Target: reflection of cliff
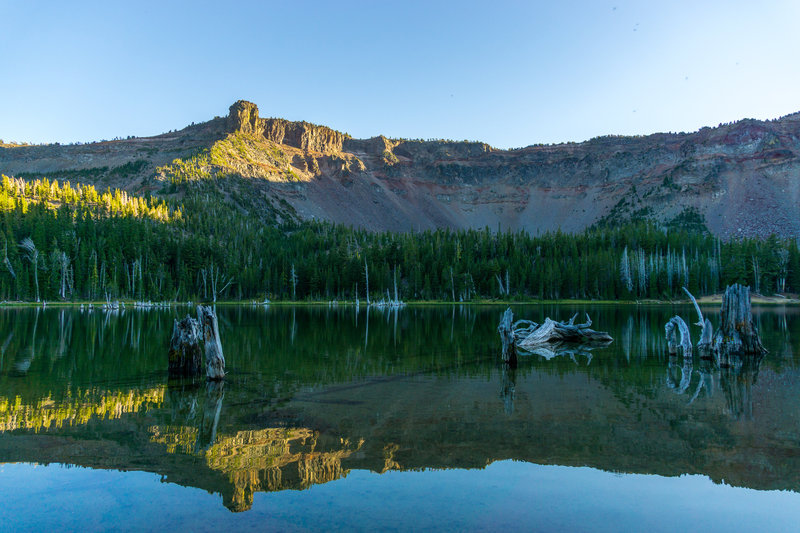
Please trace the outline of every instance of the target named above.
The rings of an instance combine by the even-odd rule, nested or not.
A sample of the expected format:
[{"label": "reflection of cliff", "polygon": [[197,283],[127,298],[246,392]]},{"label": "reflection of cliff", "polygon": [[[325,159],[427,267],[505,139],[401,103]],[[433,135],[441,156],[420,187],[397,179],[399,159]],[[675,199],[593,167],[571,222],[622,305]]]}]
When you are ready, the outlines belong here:
[{"label": "reflection of cliff", "polygon": [[[362,442],[354,444],[344,440],[332,441],[328,445],[320,441],[319,433],[307,428],[268,428],[259,430],[243,430],[227,436],[218,436],[215,443],[202,453],[208,468],[225,474],[233,487],[232,493],[223,494],[225,505],[235,511],[250,509],[254,492],[293,489],[305,489],[315,484],[325,483],[345,476],[347,471],[342,467],[341,461],[360,448]],[[166,444],[168,453],[189,453],[193,448],[197,434],[197,428],[152,426],[149,430],[152,442]]]},{"label": "reflection of cliff", "polygon": [[93,419],[116,419],[127,413],[136,413],[143,409],[160,406],[163,402],[165,389],[162,385],[148,389],[140,389],[110,391],[94,388],[79,390],[74,394],[68,394],[65,399],[55,400],[49,395],[32,403],[24,403],[19,396],[12,398],[0,396],[0,432],[10,431],[20,429],[32,430],[36,432],[76,425],[86,424]]},{"label": "reflection of cliff", "polygon": [[[496,367],[496,309],[466,308],[465,316],[416,308],[395,315],[361,312],[304,308],[257,312],[240,307],[219,310],[238,329],[225,340],[233,370],[220,387],[191,382],[153,383],[153,375],[166,376],[165,347],[171,323],[159,314],[118,317],[103,330],[93,316],[79,315],[63,356],[58,350],[59,328],[37,328],[36,357],[25,377],[9,373],[12,349],[28,355],[32,332],[0,312],[0,325],[16,328],[0,378],[0,461],[55,462],[107,469],[156,471],[165,481],[217,493],[231,510],[247,510],[255,492],[302,488],[340,478],[355,468],[383,472],[392,469],[480,468],[495,460],[511,459],[540,464],[588,466],[610,471],[667,475],[702,474],[735,486],[800,491],[800,403],[800,371],[796,364],[797,342],[781,332],[781,346],[772,341],[770,353],[756,373],[722,372],[698,359],[691,365],[667,359],[662,326],[672,309],[644,310],[608,306],[590,312],[621,341],[587,360],[524,358],[515,372],[504,372]],[[133,390],[75,389],[81,383],[124,383]],[[140,331],[144,337],[164,340],[150,351],[145,343],[128,349]],[[771,314],[761,317],[766,338],[779,329]],[[800,317],[787,314],[786,331],[798,331]],[[105,334],[105,341],[89,343],[91,332]],[[542,315],[565,314],[546,307],[535,311]],[[292,339],[291,331],[307,332]]]}]

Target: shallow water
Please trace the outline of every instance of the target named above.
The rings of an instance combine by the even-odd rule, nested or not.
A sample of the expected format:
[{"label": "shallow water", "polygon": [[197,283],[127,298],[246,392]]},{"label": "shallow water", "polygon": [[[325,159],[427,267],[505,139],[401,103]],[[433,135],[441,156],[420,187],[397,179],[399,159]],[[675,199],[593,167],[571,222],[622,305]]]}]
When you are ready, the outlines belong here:
[{"label": "shallow water", "polygon": [[[522,357],[516,371],[498,365],[499,339],[495,329],[504,307],[415,307],[394,311],[346,307],[218,307],[221,333],[229,374],[222,386],[166,379],[166,350],[174,318],[187,314],[188,308],[157,311],[128,310],[117,314],[56,309],[0,309],[0,463],[0,520],[14,529],[214,529],[224,527],[294,530],[343,529],[592,530],[701,528],[792,530],[800,516],[800,364],[800,308],[755,307],[755,319],[769,353],[761,362],[725,370],[699,358],[668,358],[662,325],[676,313],[694,322],[691,307],[569,306],[512,306],[517,316],[539,321],[588,312],[596,329],[608,331],[616,340],[609,347]],[[716,311],[704,310],[716,322]]]}]

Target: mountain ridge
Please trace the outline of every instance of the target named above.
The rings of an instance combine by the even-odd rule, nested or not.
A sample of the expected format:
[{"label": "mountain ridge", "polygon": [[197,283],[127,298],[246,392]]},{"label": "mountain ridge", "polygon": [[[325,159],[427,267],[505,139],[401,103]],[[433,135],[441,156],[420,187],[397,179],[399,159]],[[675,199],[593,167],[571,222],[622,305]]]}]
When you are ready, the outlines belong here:
[{"label": "mountain ridge", "polygon": [[260,118],[256,104],[241,100],[230,106],[229,115],[161,135],[78,145],[0,146],[0,173],[27,178],[42,177],[87,182],[99,187],[116,186],[134,193],[180,198],[185,188],[213,183],[227,200],[268,221],[320,219],[375,230],[407,231],[440,228],[493,228],[538,232],[560,230],[575,232],[595,224],[649,217],[665,224],[688,213],[696,213],[713,233],[725,238],[770,235],[800,237],[800,112],[771,121],[743,120],[690,133],[657,133],[644,136],[605,136],[578,143],[565,143],[501,150],[480,142],[392,139],[382,136],[359,140],[329,127],[277,118]]}]

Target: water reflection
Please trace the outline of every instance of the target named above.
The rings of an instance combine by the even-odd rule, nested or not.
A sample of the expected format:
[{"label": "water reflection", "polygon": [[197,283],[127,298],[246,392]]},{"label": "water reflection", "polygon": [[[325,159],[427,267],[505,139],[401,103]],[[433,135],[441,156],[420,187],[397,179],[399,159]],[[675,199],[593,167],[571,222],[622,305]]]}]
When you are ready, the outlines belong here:
[{"label": "water reflection", "polygon": [[729,413],[734,419],[753,420],[753,387],[756,383],[763,356],[737,357],[727,365],[720,368],[719,373],[720,387],[724,393]]},{"label": "water reflection", "polygon": [[588,311],[616,340],[612,345],[590,351],[568,346],[561,353],[521,355],[517,370],[497,364],[499,342],[495,329],[501,308],[463,306],[375,310],[346,308],[218,307],[230,374],[222,384],[167,379],[166,349],[173,321],[189,309],[81,313],[63,309],[0,310],[0,461],[58,462],[103,468],[140,469],[161,473],[165,480],[217,492],[232,511],[250,508],[254,492],[304,488],[343,477],[352,469],[482,468],[495,460],[512,459],[540,464],[587,465],[606,470],[674,475],[697,472],[735,485],[800,491],[800,409],[793,400],[800,391],[800,376],[796,359],[800,318],[795,309],[757,309],[763,339],[771,353],[763,360],[722,368],[705,359],[668,357],[661,326],[677,309],[627,306],[514,307],[515,314],[534,319]]}]

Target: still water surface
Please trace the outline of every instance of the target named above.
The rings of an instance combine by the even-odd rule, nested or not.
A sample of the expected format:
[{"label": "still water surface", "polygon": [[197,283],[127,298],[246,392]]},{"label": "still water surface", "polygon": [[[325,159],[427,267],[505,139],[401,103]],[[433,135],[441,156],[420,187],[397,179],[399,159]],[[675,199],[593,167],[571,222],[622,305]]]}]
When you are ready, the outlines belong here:
[{"label": "still water surface", "polygon": [[[698,358],[669,358],[662,325],[675,313],[693,321],[691,307],[569,306],[514,306],[515,315],[539,321],[589,312],[596,329],[608,331],[616,341],[606,348],[525,356],[515,371],[498,365],[499,339],[495,329],[503,307],[415,307],[394,311],[311,307],[217,308],[229,374],[222,386],[167,380],[166,350],[174,319],[189,309],[82,313],[76,310],[2,309],[0,317],[0,524],[20,530],[151,529],[216,529],[225,527],[288,530],[351,529],[568,530],[794,530],[800,519],[800,308],[755,308],[755,318],[769,353],[763,361],[725,370]],[[715,309],[705,310],[716,323]]]}]

